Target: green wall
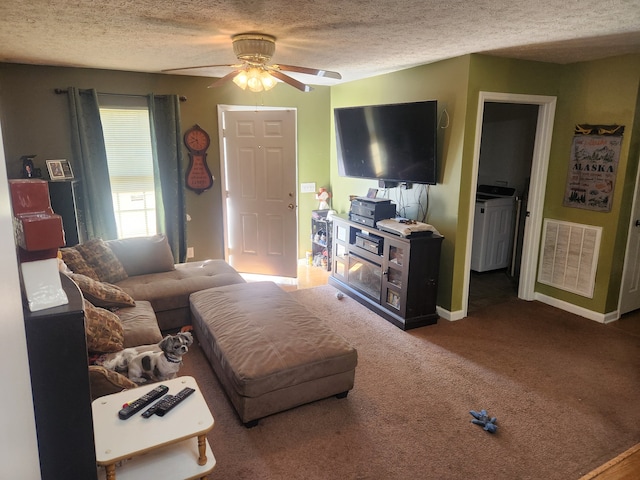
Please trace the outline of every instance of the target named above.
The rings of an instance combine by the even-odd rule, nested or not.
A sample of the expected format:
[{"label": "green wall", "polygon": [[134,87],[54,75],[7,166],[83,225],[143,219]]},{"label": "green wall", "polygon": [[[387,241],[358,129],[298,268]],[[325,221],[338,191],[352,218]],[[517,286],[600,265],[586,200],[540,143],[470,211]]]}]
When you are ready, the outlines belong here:
[{"label": "green wall", "polygon": [[[469,71],[469,57],[465,56],[432,64],[392,73],[372,78],[334,86],[331,90],[331,108],[358,105],[394,103],[428,100],[438,100],[439,127],[438,144],[438,184],[429,187],[429,204],[426,222],[435,226],[445,238],[443,242],[438,295],[438,304],[448,310],[452,303],[453,292],[459,293],[453,278],[454,266],[460,242],[455,242],[459,235],[459,222],[461,175],[464,131],[469,127],[465,124],[466,108],[466,94]],[[377,188],[377,181],[346,178],[338,176],[335,137],[332,131],[331,148],[331,185],[334,197],[333,207],[339,212],[346,212],[349,208],[349,195],[365,195],[370,187]],[[404,195],[412,195],[412,191],[406,191]]]},{"label": "green wall", "polygon": [[[543,216],[564,220],[603,226],[608,233],[603,237],[594,298],[590,299],[537,283],[535,291],[601,313],[610,312],[617,307],[623,257],[614,253],[624,250],[628,230],[629,210],[635,184],[638,154],[638,126],[633,117],[638,115],[638,99],[640,56],[634,55],[569,65],[559,65],[480,55],[471,55],[332,87],[331,94],[331,107],[438,99],[440,111],[446,108],[451,124],[440,134],[439,185],[430,187],[428,223],[432,223],[444,236],[438,299],[438,305],[453,312],[463,309],[462,301],[471,187],[476,180],[472,175],[479,91],[506,93],[557,96],[557,103]],[[627,126],[612,212],[605,214],[561,207],[566,177],[571,140],[575,123],[619,123]],[[339,211],[348,211],[348,194],[362,195],[377,183],[371,181],[340,178],[337,172],[335,140],[332,136],[331,157],[331,177],[335,208]]]},{"label": "green wall", "polygon": [[[640,99],[640,56],[632,55],[568,65],[521,61],[483,55],[469,55],[332,87],[318,87],[306,94],[282,85],[265,94],[245,93],[232,84],[208,90],[211,78],[7,64],[0,64],[0,108],[9,178],[20,176],[19,156],[37,153],[36,165],[44,169],[44,159],[67,158],[72,161],[69,142],[67,97],[53,93],[54,88],[94,88],[100,92],[131,94],[179,94],[189,98],[181,107],[183,130],[198,122],[212,137],[208,160],[211,171],[219,180],[220,164],[218,145],[217,104],[236,105],[294,107],[298,113],[298,182],[315,182],[318,187],[327,186],[333,194],[332,205],[339,213],[348,211],[349,195],[362,195],[377,182],[338,177],[332,111],[336,107],[369,104],[393,103],[436,99],[439,103],[439,182],[428,189],[428,211],[426,219],[444,235],[438,301],[441,307],[452,312],[461,311],[471,188],[478,99],[479,91],[557,96],[557,103],[543,217],[602,226],[604,230],[594,298],[590,299],[540,284],[536,284],[536,292],[601,313],[613,312],[617,307],[624,251],[640,150]],[[573,130],[576,123],[618,123],[626,126],[612,211],[606,214],[561,206]],[[188,226],[188,243],[195,248],[196,260],[224,256],[220,182],[216,181],[212,189],[199,195],[187,190],[187,209],[192,219]],[[309,217],[317,202],[313,193],[299,194],[299,256],[310,248]],[[402,195],[414,195],[409,189]]]},{"label": "green wall", "polygon": [[[559,97],[550,156],[550,166],[544,210],[544,217],[603,227],[594,295],[591,299],[542,284],[536,286],[537,292],[601,313],[611,312],[617,309],[624,256],[620,254],[626,247],[630,211],[633,195],[639,154],[638,91],[640,84],[640,55],[630,55],[596,61],[580,63],[564,67],[558,83]],[[575,125],[584,123],[595,124],[619,124],[625,127],[611,212],[600,212],[563,206],[563,197],[568,170],[571,145]]]},{"label": "green wall", "polygon": [[[183,131],[197,123],[210,134],[212,142],[208,152],[208,165],[216,180],[212,188],[200,194],[187,190],[187,212],[192,219],[188,224],[188,245],[194,247],[196,260],[224,257],[217,109],[217,104],[286,107],[297,108],[298,122],[299,182],[316,182],[318,187],[329,184],[329,167],[328,163],[330,127],[329,117],[330,87],[316,87],[311,93],[303,93],[282,84],[264,95],[241,91],[233,83],[219,88],[207,88],[212,78],[56,67],[50,67],[0,63],[0,109],[9,178],[19,178],[21,169],[20,156],[27,154],[37,154],[34,164],[45,172],[45,159],[67,158],[74,165],[71,153],[67,96],[55,94],[54,89],[72,86],[80,88],[95,88],[98,92],[140,95],[151,93],[160,94],[176,94],[188,97],[187,101],[181,103],[181,117]],[[299,194],[299,255],[304,257],[304,252],[310,248],[310,216],[317,203],[313,194]],[[188,165],[187,152],[185,148],[185,170]]]}]

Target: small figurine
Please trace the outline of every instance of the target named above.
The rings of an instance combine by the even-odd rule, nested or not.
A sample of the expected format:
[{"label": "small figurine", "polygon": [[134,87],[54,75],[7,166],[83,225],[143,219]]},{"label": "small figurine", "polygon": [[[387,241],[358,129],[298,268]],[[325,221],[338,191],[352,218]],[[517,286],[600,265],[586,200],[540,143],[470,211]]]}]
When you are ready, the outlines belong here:
[{"label": "small figurine", "polygon": [[34,166],[33,159],[36,155],[26,155],[21,157],[22,163],[22,178],[32,178],[36,177],[36,170]]},{"label": "small figurine", "polygon": [[326,210],[330,208],[328,203],[330,198],[331,198],[331,194],[323,187],[321,187],[316,195],[316,199],[320,201],[318,210]]}]

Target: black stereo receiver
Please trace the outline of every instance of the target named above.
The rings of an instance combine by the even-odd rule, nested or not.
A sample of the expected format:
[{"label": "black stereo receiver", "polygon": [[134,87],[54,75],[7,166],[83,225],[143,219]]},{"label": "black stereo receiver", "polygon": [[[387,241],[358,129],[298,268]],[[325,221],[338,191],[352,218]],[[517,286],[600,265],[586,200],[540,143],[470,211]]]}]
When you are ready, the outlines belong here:
[{"label": "black stereo receiver", "polygon": [[352,221],[372,227],[375,227],[377,221],[390,218],[394,218],[396,214],[396,205],[388,199],[371,199],[363,197],[357,197],[351,201],[351,205],[349,217]]}]

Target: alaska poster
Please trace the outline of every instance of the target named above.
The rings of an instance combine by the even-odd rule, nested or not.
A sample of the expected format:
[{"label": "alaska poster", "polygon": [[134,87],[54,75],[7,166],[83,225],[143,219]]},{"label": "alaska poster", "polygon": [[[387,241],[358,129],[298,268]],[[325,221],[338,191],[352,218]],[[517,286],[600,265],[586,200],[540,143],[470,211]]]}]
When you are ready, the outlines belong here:
[{"label": "alaska poster", "polygon": [[605,212],[609,212],[611,208],[616,179],[622,139],[622,135],[606,135],[580,134],[574,136],[572,146],[569,169],[563,205],[569,207],[580,208]]}]

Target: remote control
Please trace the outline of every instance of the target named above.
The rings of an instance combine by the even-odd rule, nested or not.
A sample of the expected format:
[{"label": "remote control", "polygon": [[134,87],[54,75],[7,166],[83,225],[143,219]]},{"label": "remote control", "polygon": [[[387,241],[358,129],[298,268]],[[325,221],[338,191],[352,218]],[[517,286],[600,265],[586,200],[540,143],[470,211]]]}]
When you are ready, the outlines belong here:
[{"label": "remote control", "polygon": [[164,399],[160,402],[156,411],[154,412],[159,416],[163,416],[196,390],[192,388],[186,387],[171,398]]},{"label": "remote control", "polygon": [[144,418],[148,418],[152,416],[157,410],[161,403],[162,403],[174,397],[173,395],[169,394],[168,394],[154,404],[140,415]]},{"label": "remote control", "polygon": [[164,385],[160,385],[139,398],[123,407],[119,412],[118,415],[120,419],[125,420],[129,418],[137,412],[158,398],[164,395],[169,389]]}]

